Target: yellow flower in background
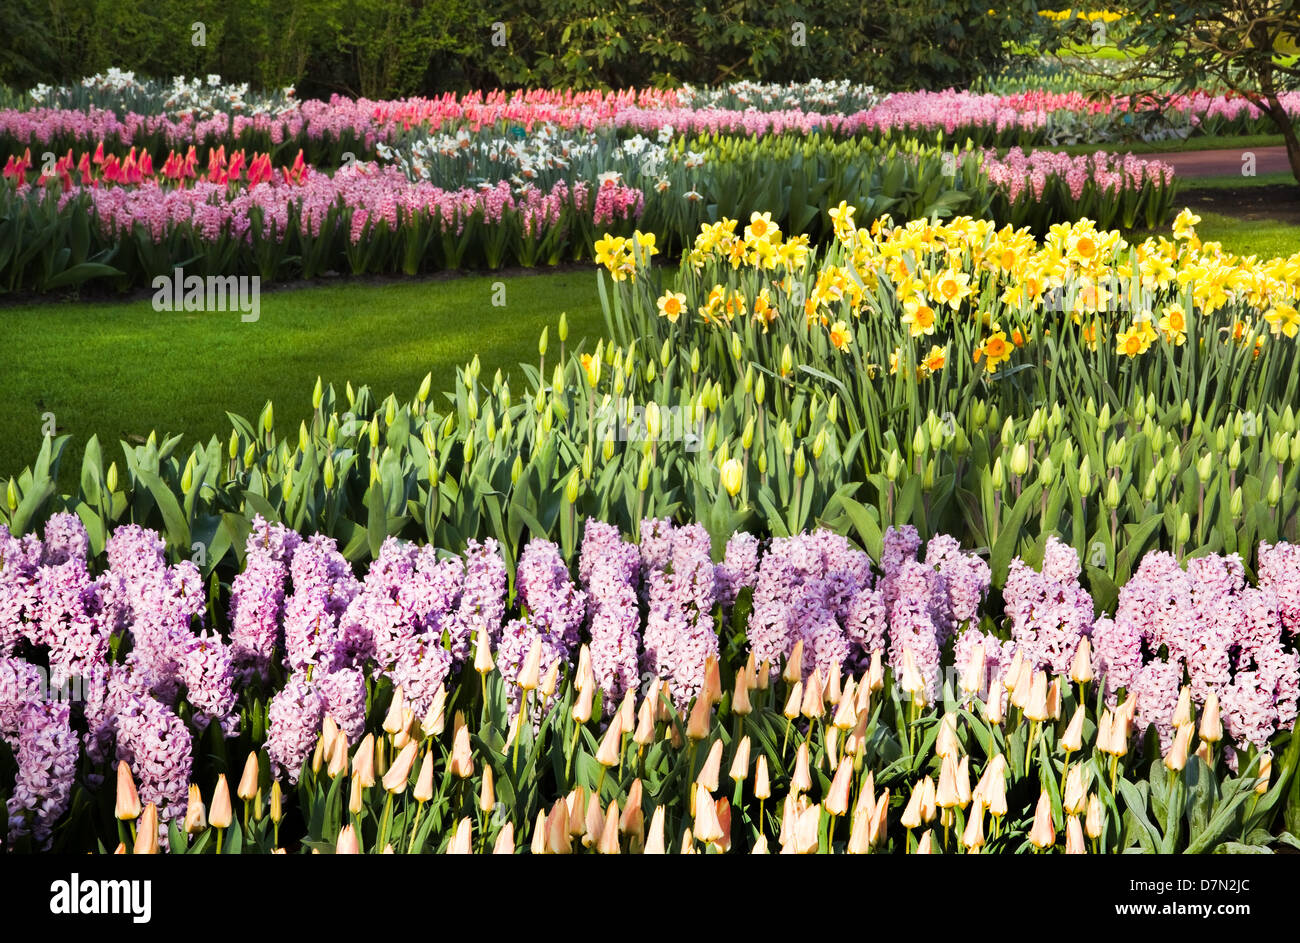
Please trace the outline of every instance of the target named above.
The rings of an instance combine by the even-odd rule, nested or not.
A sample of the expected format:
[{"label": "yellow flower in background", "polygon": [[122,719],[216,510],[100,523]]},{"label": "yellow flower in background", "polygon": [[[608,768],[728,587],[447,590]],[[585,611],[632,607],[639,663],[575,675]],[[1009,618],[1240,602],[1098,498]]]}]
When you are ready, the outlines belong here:
[{"label": "yellow flower in background", "polygon": [[667,292],[657,300],[657,306],[659,314],[675,324],[685,309],[686,303],[686,296],[682,293]]},{"label": "yellow flower in background", "polygon": [[1273,307],[1264,313],[1264,317],[1273,335],[1282,334],[1289,338],[1294,338],[1300,328],[1300,314],[1295,306],[1284,303]]},{"label": "yellow flower in background", "polygon": [[595,260],[598,265],[604,265],[612,271],[618,264],[624,252],[627,240],[623,237],[616,237],[606,232],[604,237],[594,242]]},{"label": "yellow flower in background", "polygon": [[852,342],[852,336],[845,321],[841,320],[835,322],[831,327],[828,334],[829,339],[832,345],[838,350],[843,351],[847,350]]},{"label": "yellow flower in background", "polygon": [[1152,338],[1148,335],[1149,327],[1149,321],[1145,330],[1142,324],[1135,324],[1118,334],[1116,340],[1116,352],[1130,358],[1134,358],[1149,351]]},{"label": "yellow flower in background", "polygon": [[756,211],[751,214],[750,222],[744,231],[745,239],[750,242],[759,240],[770,241],[779,238],[780,232],[779,227],[771,221],[771,212],[761,214]]},{"label": "yellow flower in background", "polygon": [[1164,307],[1158,326],[1165,339],[1171,342],[1176,346],[1181,346],[1186,341],[1186,314],[1181,304],[1173,303]]},{"label": "yellow flower in background", "polygon": [[916,337],[924,335],[933,335],[935,327],[935,311],[919,296],[906,299],[904,303],[904,313],[900,320],[909,326],[911,336]]},{"label": "yellow flower in background", "polygon": [[946,350],[936,345],[932,347],[930,351],[924,358],[923,363],[926,369],[931,372],[937,372],[943,368],[946,364]]},{"label": "yellow flower in background", "polygon": [[1201,222],[1201,217],[1192,212],[1189,208],[1185,208],[1176,215],[1172,227],[1175,240],[1189,239],[1195,236],[1194,227]]},{"label": "yellow flower in background", "polygon": [[928,292],[930,297],[940,304],[948,304],[953,310],[957,310],[963,300],[971,294],[970,279],[970,274],[949,269],[939,273],[931,280]]},{"label": "yellow flower in background", "polygon": [[991,374],[996,373],[999,365],[1008,361],[1013,348],[1006,335],[1002,330],[998,330],[976,349],[974,355],[975,362],[979,363],[982,359],[987,370]]}]

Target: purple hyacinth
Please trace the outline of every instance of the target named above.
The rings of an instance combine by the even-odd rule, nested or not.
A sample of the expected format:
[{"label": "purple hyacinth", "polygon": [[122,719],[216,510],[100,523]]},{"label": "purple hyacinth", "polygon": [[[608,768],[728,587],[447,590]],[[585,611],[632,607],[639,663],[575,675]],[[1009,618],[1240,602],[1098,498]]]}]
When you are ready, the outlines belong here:
[{"label": "purple hyacinth", "polygon": [[117,737],[117,759],[128,763],[136,779],[142,804],[156,803],[161,823],[185,813],[192,765],[192,739],[189,729],[176,713],[155,699],[146,695],[136,695],[129,698],[116,715]]},{"label": "purple hyacinth", "polygon": [[324,710],[345,733],[350,743],[355,744],[364,736],[366,715],[366,697],[367,693],[365,677],[361,669],[353,666],[322,675],[318,682]]},{"label": "purple hyacinth", "polygon": [[7,802],[10,839],[30,835],[36,847],[43,850],[50,846],[53,826],[67,809],[70,801],[78,754],[78,740],[71,727],[69,705],[58,702],[27,702],[20,715],[17,756],[18,770],[12,793]]},{"label": "purple hyacinth", "polygon": [[340,640],[339,620],[361,588],[348,563],[337,550],[336,542],[332,538],[318,534],[302,542],[294,552],[290,570],[293,592],[285,604],[284,627],[287,666],[295,671],[330,661]]},{"label": "purple hyacinth", "polygon": [[716,603],[716,588],[709,535],[700,524],[673,529],[669,535],[671,550],[665,568],[651,568],[647,588],[648,612],[643,638],[642,669],[665,681],[678,710],[683,710],[702,688],[706,659],[718,654],[718,639],[714,626],[713,609]]},{"label": "purple hyacinth", "polygon": [[534,538],[526,546],[519,561],[516,579],[516,586],[521,606],[527,611],[529,621],[542,632],[570,652],[576,650],[586,610],[586,595],[575,586],[557,546],[549,541]]},{"label": "purple hyacinth", "polygon": [[730,610],[742,589],[755,587],[758,579],[760,558],[760,541],[752,535],[744,532],[737,532],[727,542],[722,563],[715,567],[715,577],[719,602],[725,610]]},{"label": "purple hyacinth", "polygon": [[894,581],[895,600],[890,610],[890,631],[889,664],[896,677],[901,677],[905,662],[905,652],[910,652],[924,684],[927,703],[933,703],[938,693],[940,677],[940,635],[947,603],[940,576],[933,568],[914,560],[902,562]]},{"label": "purple hyacinth", "polygon": [[1258,553],[1259,565],[1259,587],[1272,590],[1277,597],[1281,622],[1286,631],[1293,636],[1300,632],[1300,545],[1283,542],[1273,545],[1261,542]]},{"label": "purple hyacinth", "polygon": [[1180,664],[1158,659],[1149,662],[1136,672],[1131,683],[1131,693],[1136,696],[1135,732],[1142,737],[1149,726],[1155,726],[1160,738],[1162,753],[1167,751],[1173,739],[1173,716],[1177,707],[1183,676],[1183,670]]},{"label": "purple hyacinth", "polygon": [[58,566],[73,560],[86,563],[89,553],[89,538],[84,525],[75,514],[68,512],[60,512],[51,516],[45,526],[42,564],[46,566]]},{"label": "purple hyacinth", "polygon": [[452,646],[453,670],[457,670],[469,655],[470,646],[476,642],[480,632],[486,632],[491,646],[495,646],[500,635],[506,611],[507,572],[497,541],[488,537],[482,544],[472,539],[468,541],[464,555],[464,575],[458,608],[454,619],[456,643]]},{"label": "purple hyacinth", "polygon": [[976,624],[979,619],[979,609],[991,583],[991,571],[989,565],[977,555],[962,552],[956,539],[946,535],[936,535],[927,543],[925,563],[938,569],[943,580],[948,599],[954,630],[959,626]]},{"label": "purple hyacinth", "polygon": [[194,723],[201,732],[211,723],[218,722],[225,737],[234,736],[238,731],[240,719],[235,711],[237,699],[232,649],[216,632],[204,632],[192,638],[186,652],[183,665],[184,678],[187,691],[186,699],[194,709]]},{"label": "purple hyacinth", "polygon": [[12,652],[24,635],[24,620],[35,604],[35,575],[40,563],[42,549],[37,536],[29,534],[20,538],[13,536],[5,525],[0,524],[0,656]]},{"label": "purple hyacinth", "polygon": [[266,747],[273,774],[278,779],[286,780],[290,785],[296,785],[304,764],[314,750],[321,728],[324,710],[324,701],[316,687],[296,673],[290,677],[283,688],[273,697],[268,708],[268,731]]},{"label": "purple hyacinth", "polygon": [[596,681],[606,696],[605,708],[613,710],[627,691],[636,686],[640,640],[640,615],[638,593],[640,554],[636,545],[624,541],[616,527],[589,518],[584,534],[579,564],[579,572],[588,601],[591,664]]},{"label": "purple hyacinth", "polygon": [[1035,571],[1017,558],[1011,562],[1003,592],[1006,613],[1017,648],[1034,669],[1044,667],[1057,676],[1067,675],[1080,641],[1092,632],[1094,613],[1092,597],[1078,583],[1081,570],[1077,553],[1053,535],[1047,539],[1041,572]]},{"label": "purple hyacinth", "polygon": [[916,559],[921,542],[917,529],[911,525],[903,525],[897,528],[891,526],[885,531],[882,542],[881,565],[882,574],[876,586],[881,591],[886,607],[891,609],[897,596],[897,580],[905,564]]},{"label": "purple hyacinth", "polygon": [[22,710],[29,703],[42,700],[44,696],[41,670],[20,657],[0,654],[0,737],[17,750]]}]

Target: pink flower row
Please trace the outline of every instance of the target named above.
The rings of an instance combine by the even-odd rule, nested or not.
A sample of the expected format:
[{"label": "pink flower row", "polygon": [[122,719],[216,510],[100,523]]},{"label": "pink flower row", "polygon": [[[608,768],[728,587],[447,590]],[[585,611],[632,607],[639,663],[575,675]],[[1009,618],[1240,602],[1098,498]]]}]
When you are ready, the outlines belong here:
[{"label": "pink flower row", "polygon": [[65,202],[86,193],[105,234],[128,232],[143,223],[154,242],[161,242],[176,226],[193,225],[205,241],[216,242],[224,233],[246,241],[252,238],[252,211],[260,211],[259,238],[274,238],[287,232],[293,212],[312,236],[320,236],[323,224],[343,209],[352,211],[350,237],[354,245],[362,239],[368,224],[386,223],[391,230],[421,212],[437,217],[443,227],[461,233],[466,223],[476,212],[489,224],[498,224],[508,211],[522,214],[525,231],[535,236],[544,228],[557,224],[562,206],[571,203],[578,212],[591,213],[596,225],[638,216],[645,203],[641,191],[617,183],[597,188],[580,181],[571,188],[561,180],[548,193],[528,185],[516,194],[505,181],[477,189],[445,190],[426,182],[412,183],[397,169],[358,164],[332,175],[312,174],[301,185],[275,178],[255,188],[235,188],[198,180],[190,189],[167,188],[150,181],[136,188],[74,188],[59,198]]},{"label": "pink flower row", "polygon": [[1014,204],[1026,191],[1035,198],[1040,198],[1050,176],[1065,179],[1073,199],[1080,199],[1087,184],[1091,182],[1104,191],[1112,192],[1141,187],[1146,181],[1161,187],[1171,184],[1174,177],[1174,166],[1161,161],[1140,159],[1130,154],[1117,155],[1104,152],[1075,156],[1041,150],[1025,151],[1014,147],[1001,159],[992,149],[984,152],[983,169],[993,183],[1005,192]]}]

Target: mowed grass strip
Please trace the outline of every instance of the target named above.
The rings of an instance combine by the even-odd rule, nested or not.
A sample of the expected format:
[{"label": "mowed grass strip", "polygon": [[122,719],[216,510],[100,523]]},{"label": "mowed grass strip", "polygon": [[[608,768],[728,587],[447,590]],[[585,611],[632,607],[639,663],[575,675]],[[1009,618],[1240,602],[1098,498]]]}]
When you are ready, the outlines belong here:
[{"label": "mowed grass strip", "polygon": [[[594,269],[534,274],[477,276],[377,284],[349,283],[261,293],[259,320],[243,323],[239,312],[155,313],[149,298],[109,303],[43,303],[0,309],[7,343],[0,346],[0,479],[21,471],[36,456],[51,415],[59,433],[72,435],[61,476],[64,489],[76,486],[84,442],[97,433],[107,460],[117,460],[122,471],[120,440],[141,441],[151,432],[186,435],[188,441],[206,441],[212,434],[229,434],[228,410],[254,420],[268,399],[274,402],[277,427],[290,431],[311,414],[311,390],[318,375],[342,393],[345,382],[370,386],[377,395],[413,396],[426,373],[432,372],[434,396],[452,386],[456,369],[478,354],[487,380],[498,367],[508,374],[521,362],[536,362],[538,337],[544,325],[550,325],[551,363],[560,349],[556,329],[561,312],[567,312],[570,346],[605,334]],[[493,305],[497,283],[504,285],[504,306]]]}]

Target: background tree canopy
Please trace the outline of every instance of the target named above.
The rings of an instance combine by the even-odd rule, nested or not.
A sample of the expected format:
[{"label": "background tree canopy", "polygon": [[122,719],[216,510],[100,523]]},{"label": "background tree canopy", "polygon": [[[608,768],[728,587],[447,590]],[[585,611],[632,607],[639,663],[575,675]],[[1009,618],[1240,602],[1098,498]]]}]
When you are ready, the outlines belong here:
[{"label": "background tree canopy", "polygon": [[[743,79],[786,81],[816,77],[853,79],[891,89],[963,87],[978,73],[992,73],[1008,60],[1008,45],[1037,28],[1034,0],[871,0],[821,0],[803,3],[780,0],[728,0],[707,3],[655,0],[184,0],[8,0],[5,32],[0,37],[0,82],[19,87],[70,82],[114,66],[152,77],[214,73],[265,88],[295,84],[303,97],[339,93],[383,97],[520,86],[591,88],[714,83]],[[194,23],[204,23],[206,44],[194,45]]]}]

